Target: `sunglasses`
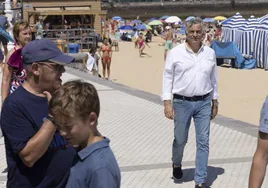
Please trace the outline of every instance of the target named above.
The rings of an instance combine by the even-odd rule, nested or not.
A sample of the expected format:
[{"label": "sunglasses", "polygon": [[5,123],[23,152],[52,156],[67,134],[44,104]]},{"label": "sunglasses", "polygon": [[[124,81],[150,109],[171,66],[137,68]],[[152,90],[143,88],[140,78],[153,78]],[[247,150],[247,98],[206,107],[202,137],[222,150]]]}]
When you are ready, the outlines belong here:
[{"label": "sunglasses", "polygon": [[49,62],[39,62],[38,64],[44,65],[52,69],[56,72],[63,71],[65,70],[63,65],[58,64],[51,62],[47,61]]}]

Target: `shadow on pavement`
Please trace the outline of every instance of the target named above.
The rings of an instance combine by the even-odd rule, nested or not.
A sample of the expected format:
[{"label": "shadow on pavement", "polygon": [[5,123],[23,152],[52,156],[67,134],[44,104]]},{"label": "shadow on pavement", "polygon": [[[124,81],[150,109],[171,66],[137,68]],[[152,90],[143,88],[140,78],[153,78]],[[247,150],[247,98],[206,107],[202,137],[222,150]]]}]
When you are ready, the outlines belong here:
[{"label": "shadow on pavement", "polygon": [[[220,175],[224,174],[225,170],[223,168],[219,167],[208,166],[208,175],[206,183],[207,188],[211,188],[210,187],[217,178]],[[195,168],[191,168],[187,169],[183,169],[183,179],[180,181],[178,181],[174,180],[174,183],[179,184],[183,184],[181,183],[187,182],[194,181],[194,176]]]}]

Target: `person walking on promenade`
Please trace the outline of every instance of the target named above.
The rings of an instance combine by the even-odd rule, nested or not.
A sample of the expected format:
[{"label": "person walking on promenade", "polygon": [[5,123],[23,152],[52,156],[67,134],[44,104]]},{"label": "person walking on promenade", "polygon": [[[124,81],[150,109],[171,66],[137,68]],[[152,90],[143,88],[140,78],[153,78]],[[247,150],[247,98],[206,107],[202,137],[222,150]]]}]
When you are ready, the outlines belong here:
[{"label": "person walking on promenade", "polygon": [[249,188],[261,188],[266,172],[266,168],[268,163],[268,96],[267,96],[263,105],[261,112],[260,119],[260,123],[258,141],[257,148],[253,158],[249,179]]},{"label": "person walking on promenade", "polygon": [[[186,23],[187,31],[186,29],[187,42],[179,45],[174,48],[168,53],[163,74],[162,99],[164,102],[164,108],[165,116],[170,119],[174,119],[174,138],[172,150],[173,173],[173,177],[176,181],[182,179],[183,175],[181,162],[182,163],[184,148],[187,142],[189,129],[192,117],[193,118],[196,132],[196,143],[197,147],[196,156],[196,166],[194,178],[197,187],[205,187],[205,181],[206,183],[209,145],[210,120],[215,118],[218,112],[218,88],[216,66],[216,56],[214,50],[201,44],[204,36],[204,27],[201,18],[196,18]],[[173,97],[173,109],[171,102]]]},{"label": "person walking on promenade", "polygon": [[23,22],[18,22],[14,25],[13,30],[13,34],[15,41],[15,45],[9,52],[6,59],[6,63],[3,70],[3,75],[1,88],[2,104],[5,99],[8,95],[16,90],[24,81],[26,77],[26,72],[23,66],[21,57],[21,53],[22,49],[25,45],[31,41],[31,31],[30,26],[28,22],[22,21]]},{"label": "person walking on promenade", "polygon": [[65,83],[60,89],[56,91],[51,100],[49,107],[51,115],[55,117],[55,121],[62,136],[68,141],[69,145],[79,145],[79,150],[77,154],[77,158],[73,167],[72,167],[66,188],[120,188],[121,176],[119,167],[115,157],[109,145],[110,141],[108,138],[102,136],[97,128],[100,111],[100,104],[97,91],[92,84],[78,80]]},{"label": "person walking on promenade", "polygon": [[1,127],[4,135],[7,163],[8,170],[7,181],[7,188],[28,187],[37,187],[50,188],[54,187],[61,188],[65,187],[76,150],[72,147],[67,147],[67,143],[64,138],[60,136],[52,116],[48,112],[48,102],[55,90],[61,86],[61,77],[65,70],[63,65],[71,62],[75,59],[64,54],[58,49],[57,45],[50,40],[46,39],[42,39],[29,42],[22,50],[23,63],[27,73],[27,79],[20,87],[5,99],[2,109],[1,116]]}]

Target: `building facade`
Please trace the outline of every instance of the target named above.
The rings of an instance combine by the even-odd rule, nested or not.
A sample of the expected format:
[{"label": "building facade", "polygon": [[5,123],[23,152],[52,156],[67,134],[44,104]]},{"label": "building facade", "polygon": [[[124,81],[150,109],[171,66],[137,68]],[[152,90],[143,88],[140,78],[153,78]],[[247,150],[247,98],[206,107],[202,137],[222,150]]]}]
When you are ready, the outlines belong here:
[{"label": "building facade", "polygon": [[31,24],[35,24],[39,16],[42,16],[44,19],[44,23],[49,25],[53,29],[76,28],[94,28],[97,33],[100,34],[102,33],[102,20],[106,20],[107,11],[101,9],[101,1],[83,0],[52,0],[54,1],[48,0],[24,0],[22,5],[23,9],[23,19],[27,21]]}]

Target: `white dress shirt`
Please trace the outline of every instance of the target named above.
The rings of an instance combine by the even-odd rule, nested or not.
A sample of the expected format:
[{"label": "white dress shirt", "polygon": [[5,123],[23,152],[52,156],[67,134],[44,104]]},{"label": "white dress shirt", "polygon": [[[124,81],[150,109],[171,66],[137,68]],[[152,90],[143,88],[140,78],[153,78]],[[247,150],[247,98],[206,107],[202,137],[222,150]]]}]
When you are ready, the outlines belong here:
[{"label": "white dress shirt", "polygon": [[212,99],[218,99],[217,71],[216,70],[217,65],[216,62],[216,56],[214,50],[209,47],[203,45],[200,49],[196,55],[189,47],[188,48],[186,42],[177,46],[170,51],[167,56],[164,70],[163,75],[162,96],[162,100],[173,100],[173,94],[176,94],[188,97],[201,96],[210,93]]}]

